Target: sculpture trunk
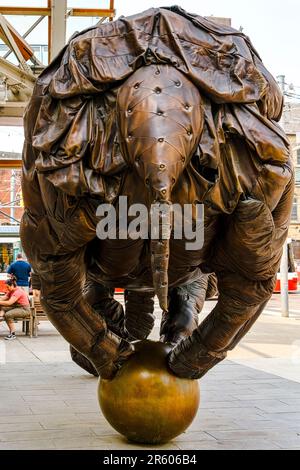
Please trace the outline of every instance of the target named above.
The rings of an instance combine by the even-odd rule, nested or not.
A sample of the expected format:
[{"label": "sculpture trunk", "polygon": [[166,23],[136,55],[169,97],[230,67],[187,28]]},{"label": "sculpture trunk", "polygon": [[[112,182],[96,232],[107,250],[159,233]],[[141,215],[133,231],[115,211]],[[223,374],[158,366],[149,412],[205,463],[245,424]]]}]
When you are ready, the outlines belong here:
[{"label": "sculpture trunk", "polygon": [[155,218],[155,223],[151,218],[151,267],[153,276],[153,286],[161,307],[166,312],[168,308],[168,283],[169,243],[171,231],[172,197],[173,190],[195,152],[203,127],[203,110],[201,97],[197,88],[188,80],[182,72],[167,64],[153,64],[137,69],[123,84],[118,91],[117,98],[117,121],[120,140],[119,141],[121,152],[130,167],[145,184],[145,189],[148,193],[147,201],[153,213],[158,210],[160,216]]},{"label": "sculpture trunk", "polygon": [[154,290],[159,300],[159,305],[163,311],[168,311],[168,272],[170,249],[170,243],[169,243],[171,232],[172,223],[171,222],[171,207],[170,203],[162,202],[164,203],[156,203],[152,205],[151,210],[151,264]]}]

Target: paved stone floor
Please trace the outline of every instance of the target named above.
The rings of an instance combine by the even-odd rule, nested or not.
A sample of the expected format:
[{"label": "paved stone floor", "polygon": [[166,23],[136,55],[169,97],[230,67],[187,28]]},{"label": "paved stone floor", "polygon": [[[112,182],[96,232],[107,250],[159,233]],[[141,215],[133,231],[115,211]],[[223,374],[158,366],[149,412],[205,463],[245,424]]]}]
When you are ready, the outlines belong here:
[{"label": "paved stone floor", "polygon": [[[214,368],[201,382],[201,404],[196,418],[188,431],[166,445],[155,448],[171,449],[300,449],[300,295],[291,297],[292,318],[281,318],[279,314],[280,298],[274,296],[262,316],[251,331],[226,361]],[[19,332],[17,340],[8,343],[3,340],[6,330],[5,325],[0,325],[0,449],[152,449],[155,447],[146,447],[130,444],[113,430],[100,413],[96,396],[97,380],[87,374],[70,361],[67,344],[47,321],[40,324],[39,337],[31,339]],[[204,316],[210,311],[214,303],[206,302]],[[153,334],[154,340],[158,333],[158,323]]]}]

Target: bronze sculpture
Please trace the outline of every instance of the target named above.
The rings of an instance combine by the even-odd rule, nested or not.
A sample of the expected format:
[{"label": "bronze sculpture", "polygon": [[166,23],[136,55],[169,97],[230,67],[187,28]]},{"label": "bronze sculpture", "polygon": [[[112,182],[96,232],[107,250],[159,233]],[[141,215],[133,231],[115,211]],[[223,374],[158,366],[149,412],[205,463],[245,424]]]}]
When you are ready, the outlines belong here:
[{"label": "bronze sculpture", "polygon": [[[25,141],[23,159],[23,191],[26,210],[21,225],[22,244],[42,286],[42,302],[51,321],[71,345],[74,359],[91,372],[110,379],[133,352],[132,339],[145,339],[154,325],[153,296],[157,293],[163,312],[161,339],[174,345],[167,362],[170,368],[177,376],[196,379],[202,376],[234,347],[259,316],[271,295],[288,227],[293,195],[293,172],[287,139],[277,122],[282,112],[283,98],[274,79],[267,70],[247,37],[232,28],[219,25],[175,7],[148,10],[140,14],[93,27],[75,36],[39,78],[25,116]],[[205,205],[204,247],[200,250],[186,252],[184,240],[174,240],[171,233],[157,240],[99,240],[96,235],[98,205],[104,203],[116,205],[120,195],[127,196],[130,203],[143,203],[150,209],[153,203],[181,204],[201,202]],[[208,292],[214,290],[214,275],[218,280],[219,300],[210,315],[198,326],[198,313]],[[126,312],[113,298],[114,287],[124,287],[126,291]],[[166,231],[167,224],[160,218],[160,228]]]}]

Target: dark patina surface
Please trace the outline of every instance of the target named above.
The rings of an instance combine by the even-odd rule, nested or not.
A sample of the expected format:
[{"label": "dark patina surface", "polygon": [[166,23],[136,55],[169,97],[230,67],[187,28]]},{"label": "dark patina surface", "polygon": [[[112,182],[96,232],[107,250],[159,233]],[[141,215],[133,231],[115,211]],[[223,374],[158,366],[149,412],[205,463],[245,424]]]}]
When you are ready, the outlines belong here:
[{"label": "dark patina surface", "polygon": [[[96,26],[76,35],[39,78],[25,116],[25,143],[23,157],[23,189],[25,209],[21,230],[22,243],[42,287],[42,301],[50,319],[71,345],[74,359],[84,356],[84,367],[105,378],[111,378],[133,352],[130,340],[147,338],[153,325],[153,294],[157,293],[163,312],[161,338],[174,346],[168,357],[169,366],[179,377],[198,378],[226,356],[226,351],[233,348],[258,317],[271,295],[288,227],[293,197],[293,172],[287,138],[278,124],[284,100],[274,79],[267,70],[247,37],[232,28],[215,24],[199,16],[189,14],[177,7],[148,10],[140,14]],[[172,204],[203,203],[205,207],[204,247],[197,251],[186,251],[185,240],[153,240],[99,240],[96,236],[96,210],[100,203],[117,204],[120,195],[128,197],[129,203],[142,202],[150,209],[153,202]],[[209,316],[197,327],[197,314],[217,278],[219,295],[218,303]],[[125,315],[122,308],[113,298],[113,287],[127,288]]]}]

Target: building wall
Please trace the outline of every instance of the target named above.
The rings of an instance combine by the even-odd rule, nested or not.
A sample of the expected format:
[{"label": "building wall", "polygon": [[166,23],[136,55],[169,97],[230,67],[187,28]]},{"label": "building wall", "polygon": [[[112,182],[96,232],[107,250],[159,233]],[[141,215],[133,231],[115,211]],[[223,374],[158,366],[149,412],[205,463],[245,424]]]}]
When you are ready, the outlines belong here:
[{"label": "building wall", "polygon": [[295,193],[293,209],[291,222],[289,230],[289,237],[300,242],[300,105],[297,103],[286,103],[285,105],[282,122],[291,144],[291,148],[293,160],[295,168]]},{"label": "building wall", "polygon": [[295,194],[292,215],[291,222],[289,230],[289,237],[295,240],[300,241],[300,167],[299,162],[300,154],[300,149],[297,148],[300,147],[299,137],[296,132],[292,134],[288,134],[289,139],[291,143],[291,147],[293,160],[295,167]]},{"label": "building wall", "polygon": [[22,201],[21,186],[21,169],[0,169],[0,225],[15,225],[18,223],[15,221],[20,221],[23,213]]}]

